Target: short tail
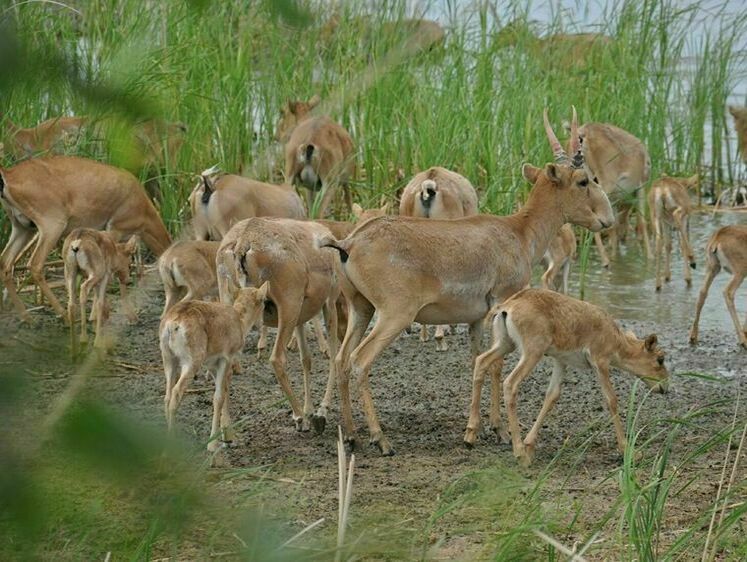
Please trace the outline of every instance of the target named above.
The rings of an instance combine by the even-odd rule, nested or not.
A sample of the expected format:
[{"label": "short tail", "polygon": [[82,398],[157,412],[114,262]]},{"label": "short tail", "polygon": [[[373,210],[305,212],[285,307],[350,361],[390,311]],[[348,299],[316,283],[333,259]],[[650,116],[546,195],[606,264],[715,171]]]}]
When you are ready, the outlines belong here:
[{"label": "short tail", "polygon": [[348,260],[351,243],[350,239],[337,240],[330,234],[328,235],[324,235],[316,239],[317,247],[322,248],[328,247],[337,250],[340,254],[341,262],[345,264]]},{"label": "short tail", "polygon": [[310,144],[307,144],[304,151],[305,161],[307,163],[311,163],[315,150],[315,146],[313,144],[309,143]]},{"label": "short tail", "polygon": [[202,204],[207,205],[209,202],[211,196],[215,189],[213,178],[220,172],[218,165],[215,165],[210,168],[205,170],[200,174],[203,185],[203,192],[201,200]]}]

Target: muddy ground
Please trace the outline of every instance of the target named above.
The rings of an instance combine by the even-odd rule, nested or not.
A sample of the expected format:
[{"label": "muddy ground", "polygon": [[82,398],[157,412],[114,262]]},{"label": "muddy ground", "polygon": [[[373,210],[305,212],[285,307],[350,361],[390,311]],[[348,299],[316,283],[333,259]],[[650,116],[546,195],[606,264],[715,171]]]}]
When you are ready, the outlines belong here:
[{"label": "muddy ground", "polygon": [[[357,451],[350,533],[370,559],[407,559],[416,558],[471,560],[491,557],[506,527],[526,520],[520,504],[539,478],[543,479],[537,503],[559,541],[570,546],[588,537],[619,495],[616,472],[620,464],[612,429],[593,373],[569,372],[560,400],[541,431],[534,465],[521,470],[514,461],[509,447],[484,430],[472,451],[462,445],[471,388],[467,335],[461,328],[449,338],[450,352],[437,353],[434,342],[421,343],[416,332],[402,335],[376,362],[370,381],[383,428],[398,454],[384,459],[372,446]],[[250,336],[240,375],[234,378],[231,390],[232,415],[239,425],[238,439],[228,454],[230,468],[210,469],[209,480],[238,507],[244,507],[241,491],[256,485],[257,473],[265,474],[271,484],[258,501],[288,523],[288,536],[322,517],[326,521],[307,536],[332,536],[337,523],[336,403],[332,409],[327,429],[323,435],[295,432],[288,408],[266,359],[255,359],[256,332]],[[701,515],[714,499],[725,448],[722,444],[703,456],[685,463],[685,456],[733,421],[736,394],[747,398],[747,352],[740,350],[728,325],[719,331],[703,330],[698,348],[687,345],[687,326],[659,326],[643,322],[623,322],[639,335],[657,332],[674,376],[669,395],[649,395],[640,411],[637,427],[642,431],[639,442],[654,436],[654,441],[642,447],[647,468],[670,430],[663,420],[677,419],[711,404],[709,411],[678,430],[669,467],[681,465],[680,485],[693,479],[689,486],[670,497],[661,536],[664,543],[671,543]],[[121,336],[105,365],[88,384],[87,392],[148,422],[163,426],[163,373],[156,339],[162,296],[156,287],[139,294],[139,320],[133,325],[123,324]],[[34,396],[26,412],[44,413],[69,382],[71,365],[40,360],[51,346],[62,353],[67,345],[61,321],[45,310],[34,311],[34,326],[21,326],[11,314],[0,315],[3,366],[20,365],[31,381]],[[212,396],[207,378],[197,380],[178,413],[179,432],[195,444],[195,459],[204,460],[200,447],[208,437]],[[539,410],[549,376],[548,366],[543,363],[521,389],[519,413],[525,432]],[[614,559],[619,557],[618,512],[600,530],[587,554],[589,559]],[[327,365],[312,336],[314,400],[317,404],[324,390]],[[613,378],[624,417],[632,386],[629,375],[615,370]],[[289,353],[289,367],[296,389],[300,391],[300,364],[296,353]],[[355,402],[358,436],[367,444],[364,418]],[[480,490],[494,478],[499,496]],[[483,421],[487,425],[488,382],[483,395]],[[686,376],[682,373],[710,374],[714,379]],[[545,546],[533,538],[538,557]],[[745,406],[739,406],[738,418],[747,419]],[[723,306],[719,299],[713,298],[707,306]],[[506,364],[509,370],[517,359],[512,355]],[[729,559],[735,551],[726,550],[723,557]],[[258,472],[235,470],[259,467]]]}]

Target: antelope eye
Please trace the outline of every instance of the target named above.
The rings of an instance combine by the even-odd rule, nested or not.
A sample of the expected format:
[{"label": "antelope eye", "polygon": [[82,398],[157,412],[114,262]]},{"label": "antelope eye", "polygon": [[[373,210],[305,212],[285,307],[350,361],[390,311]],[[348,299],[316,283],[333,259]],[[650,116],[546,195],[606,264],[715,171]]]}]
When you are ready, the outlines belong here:
[{"label": "antelope eye", "polygon": [[593,179],[594,183],[597,183],[598,185],[599,182],[597,177],[595,176]]},{"label": "antelope eye", "polygon": [[665,360],[665,358],[664,356],[660,356],[656,358],[659,365],[663,365]]},{"label": "antelope eye", "polygon": [[588,186],[589,182],[589,180],[585,178],[577,183],[582,187],[584,187]]}]

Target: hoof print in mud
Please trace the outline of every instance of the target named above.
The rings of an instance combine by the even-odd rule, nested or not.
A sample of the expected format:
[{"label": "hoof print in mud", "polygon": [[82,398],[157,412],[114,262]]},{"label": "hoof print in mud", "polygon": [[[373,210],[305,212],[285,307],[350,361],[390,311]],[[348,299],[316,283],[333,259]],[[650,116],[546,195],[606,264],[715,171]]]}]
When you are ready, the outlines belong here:
[{"label": "hoof print in mud", "polygon": [[326,418],[322,416],[313,415],[311,419],[312,425],[315,433],[319,435],[323,433],[325,429],[326,425]]}]

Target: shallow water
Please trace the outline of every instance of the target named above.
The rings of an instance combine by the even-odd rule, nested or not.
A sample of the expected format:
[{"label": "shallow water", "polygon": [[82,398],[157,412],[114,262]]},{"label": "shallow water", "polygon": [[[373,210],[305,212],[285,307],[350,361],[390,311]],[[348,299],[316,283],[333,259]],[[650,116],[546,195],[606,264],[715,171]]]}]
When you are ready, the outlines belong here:
[{"label": "shallow water", "polygon": [[[717,228],[730,224],[747,224],[747,212],[724,212],[712,217],[710,212],[702,211],[691,216],[690,227],[690,238],[698,267],[692,271],[693,282],[691,287],[687,288],[683,276],[684,261],[681,256],[677,238],[673,242],[671,282],[663,284],[660,292],[655,292],[655,262],[653,258],[647,260],[642,247],[631,233],[617,258],[611,258],[611,264],[608,270],[601,267],[596,249],[592,247],[586,279],[585,299],[603,307],[618,319],[647,321],[674,326],[689,326],[692,321],[699,291],[705,274],[705,247],[711,235]],[[725,305],[722,293],[732,275],[722,270],[715,278],[702,311],[700,325],[701,334],[708,330],[734,331],[733,324]],[[747,281],[737,293],[736,307],[742,321],[747,311]],[[575,263],[572,269],[570,291],[572,295],[579,295],[580,263]]]}]

